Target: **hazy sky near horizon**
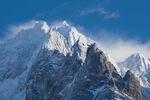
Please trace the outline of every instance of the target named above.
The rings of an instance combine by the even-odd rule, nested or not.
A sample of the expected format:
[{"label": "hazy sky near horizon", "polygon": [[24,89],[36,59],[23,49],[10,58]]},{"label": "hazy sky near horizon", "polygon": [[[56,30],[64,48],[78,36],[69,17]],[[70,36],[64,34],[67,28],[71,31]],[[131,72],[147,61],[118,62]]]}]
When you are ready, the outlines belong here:
[{"label": "hazy sky near horizon", "polygon": [[56,21],[60,21],[65,20],[71,23],[72,25],[77,27],[79,31],[83,31],[87,35],[91,37],[97,41],[101,47],[118,61],[123,59],[133,53],[139,52],[148,57],[150,57],[149,51],[150,49],[150,41],[149,43],[150,37],[150,5],[149,7],[150,1],[148,0],[143,0],[145,1],[139,0],[23,0],[25,1],[17,0],[1,0],[0,3],[0,39],[2,39],[12,32],[11,29],[13,26],[17,26],[32,20],[44,20],[50,24]]}]

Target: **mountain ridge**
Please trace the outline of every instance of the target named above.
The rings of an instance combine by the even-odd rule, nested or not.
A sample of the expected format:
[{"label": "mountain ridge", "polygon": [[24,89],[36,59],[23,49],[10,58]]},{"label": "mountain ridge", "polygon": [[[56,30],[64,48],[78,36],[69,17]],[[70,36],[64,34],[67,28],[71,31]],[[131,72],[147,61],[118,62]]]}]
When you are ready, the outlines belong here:
[{"label": "mountain ridge", "polygon": [[[102,51],[97,47],[96,43],[76,30],[76,28],[70,25],[65,21],[61,23],[55,25],[49,26],[46,22],[42,21],[37,21],[33,27],[20,31],[15,37],[1,44],[0,45],[0,55],[1,53],[0,62],[0,77],[1,81],[0,86],[0,99],[13,100],[20,100],[20,98],[23,100],[61,100],[83,100],[97,100],[105,98],[106,99],[112,99],[116,100],[121,99],[131,99],[144,100],[141,94],[140,85],[132,81],[127,83],[132,85],[136,85],[137,91],[125,84],[125,80],[120,76],[115,67],[109,60],[108,56]],[[133,74],[129,75],[137,82],[138,82]],[[138,93],[136,97],[132,91]],[[128,89],[131,90],[130,95]],[[11,85],[7,83],[12,83]]]}]

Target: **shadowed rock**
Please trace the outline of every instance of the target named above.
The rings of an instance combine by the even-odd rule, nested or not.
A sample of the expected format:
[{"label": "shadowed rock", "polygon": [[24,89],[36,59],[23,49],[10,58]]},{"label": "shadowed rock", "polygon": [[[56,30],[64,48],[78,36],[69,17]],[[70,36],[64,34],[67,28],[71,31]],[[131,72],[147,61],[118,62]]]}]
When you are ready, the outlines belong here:
[{"label": "shadowed rock", "polygon": [[144,100],[141,92],[141,87],[139,82],[135,76],[131,73],[132,72],[128,70],[126,73],[126,74],[123,79],[124,79],[125,83],[125,90],[124,88],[125,93],[126,93],[130,96],[135,98],[137,100]]},{"label": "shadowed rock", "polygon": [[[32,70],[30,74],[28,79],[27,84],[26,100],[35,100],[33,99],[40,100],[104,100],[111,100],[109,99],[115,100],[119,99],[128,100],[132,100],[134,99],[139,100],[143,100],[141,92],[141,89],[138,81],[130,71],[129,70],[123,79],[118,73],[113,65],[107,58],[103,52],[94,44],[90,45],[86,50],[85,54],[80,55],[83,53],[81,46],[82,48],[83,44],[79,44],[79,40],[75,45],[74,51],[73,54],[68,54],[66,57],[65,55],[63,61],[64,61],[59,69],[60,70],[53,69],[53,68],[50,63],[49,65],[49,60],[45,61],[44,64],[40,64],[41,62],[36,63],[36,64],[37,65],[33,66],[34,70]],[[34,73],[40,69],[45,69],[47,72],[47,74],[44,73],[36,75],[32,73]],[[59,52],[56,53],[52,55],[60,55]],[[84,60],[83,55],[87,55],[86,56]],[[30,85],[31,81],[33,81],[32,84],[31,83]],[[49,59],[51,58],[46,58]]]}]

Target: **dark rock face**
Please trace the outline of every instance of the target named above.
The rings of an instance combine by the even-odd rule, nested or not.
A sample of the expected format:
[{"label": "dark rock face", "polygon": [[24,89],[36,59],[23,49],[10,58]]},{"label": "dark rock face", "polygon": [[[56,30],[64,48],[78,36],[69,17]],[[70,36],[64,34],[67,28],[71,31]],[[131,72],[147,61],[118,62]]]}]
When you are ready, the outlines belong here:
[{"label": "dark rock face", "polygon": [[127,72],[123,79],[124,79],[125,83],[125,90],[124,88],[125,93],[132,97],[136,98],[136,100],[143,100],[143,97],[142,96],[140,84],[136,77],[129,71],[127,71]]},{"label": "dark rock face", "polygon": [[[63,55],[58,52],[52,52],[52,54],[51,59],[49,56],[37,61],[32,67],[27,79],[26,86],[26,100],[111,100],[109,99],[115,100],[119,99],[128,100],[143,100],[143,98],[141,93],[141,89],[138,81],[131,72],[130,73],[129,70],[123,79],[118,73],[113,65],[108,60],[104,53],[95,45],[97,44],[93,44],[89,46],[85,53],[85,62],[84,60],[81,53],[83,53],[81,47],[83,46],[77,42],[75,48],[73,48],[74,50],[73,54],[69,54],[66,56]],[[59,56],[64,56],[60,59],[62,60],[57,60],[57,62],[60,61],[58,68],[54,68],[54,62],[50,60],[54,58],[52,57],[58,57],[57,59],[61,57]]]}]

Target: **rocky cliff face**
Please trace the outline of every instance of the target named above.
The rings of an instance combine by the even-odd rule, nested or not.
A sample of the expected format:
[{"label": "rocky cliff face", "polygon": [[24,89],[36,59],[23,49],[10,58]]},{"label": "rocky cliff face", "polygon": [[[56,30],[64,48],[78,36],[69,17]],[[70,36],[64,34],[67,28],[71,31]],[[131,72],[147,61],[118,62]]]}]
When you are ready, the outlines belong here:
[{"label": "rocky cliff face", "polygon": [[[60,69],[53,69],[53,66],[44,60],[45,63],[41,64],[42,61],[36,63],[33,67],[34,68],[28,76],[27,83],[26,100],[35,100],[33,99],[40,100],[92,100],[102,100],[104,99],[109,100],[111,99],[116,100],[120,99],[129,100],[137,99],[135,100],[143,100],[139,83],[132,73],[128,71],[124,78],[121,77],[118,73],[113,65],[108,60],[104,53],[95,45],[97,44],[91,44],[87,49],[86,53],[86,57],[84,63],[83,60],[79,57],[82,55],[76,55],[79,54],[80,48],[79,48],[71,55],[69,54],[65,57],[64,55],[64,63],[60,64],[62,65]],[[53,54],[59,55],[59,52]],[[78,41],[76,45],[78,45],[79,47]]]},{"label": "rocky cliff face", "polygon": [[141,100],[144,98],[142,96],[140,84],[136,77],[130,72],[132,71],[127,71],[127,72],[123,79],[124,79],[125,83],[125,87],[126,86],[124,90],[128,95],[133,97],[137,99],[135,100]]},{"label": "rocky cliff face", "polygon": [[[34,26],[26,30],[21,31],[15,38],[11,39],[7,42],[2,43],[0,46],[1,51],[0,52],[1,56],[0,59],[5,59],[0,61],[1,68],[0,69],[0,76],[1,80],[0,87],[0,99],[5,100],[68,100],[116,100],[120,99],[127,100],[143,100],[139,83],[135,76],[131,72],[127,72],[124,78],[119,75],[114,65],[109,61],[107,56],[100,50],[94,42],[85,36],[80,33],[73,27],[68,24],[64,20],[64,22],[57,25],[49,26],[44,22],[36,22]],[[32,37],[34,38],[32,41]]]}]

